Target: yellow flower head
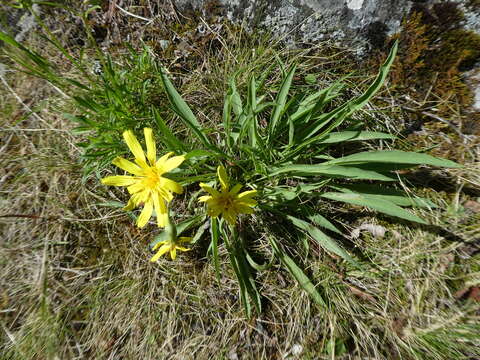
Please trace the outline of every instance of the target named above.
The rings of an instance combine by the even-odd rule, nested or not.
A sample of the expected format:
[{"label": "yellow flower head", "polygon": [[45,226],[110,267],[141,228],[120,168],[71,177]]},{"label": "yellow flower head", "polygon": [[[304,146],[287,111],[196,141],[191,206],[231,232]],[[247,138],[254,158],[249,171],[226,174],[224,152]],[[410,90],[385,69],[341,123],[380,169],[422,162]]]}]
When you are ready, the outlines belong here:
[{"label": "yellow flower head", "polygon": [[188,251],[192,250],[181,246],[182,243],[187,243],[191,242],[192,238],[190,237],[179,237],[178,239],[172,240],[161,241],[154,246],[153,250],[160,248],[158,252],[150,259],[151,263],[157,261],[160,257],[170,251],[170,256],[172,260],[176,259],[176,250],[184,251]]},{"label": "yellow flower head", "polygon": [[235,225],[237,216],[240,214],[249,214],[253,213],[253,206],[257,205],[257,202],[252,198],[257,194],[257,190],[251,190],[239,193],[243,185],[237,184],[229,191],[229,186],[228,179],[225,168],[222,166],[217,167],[217,173],[221,186],[221,192],[203,183],[200,183],[200,187],[211,195],[201,196],[199,199],[200,202],[205,202],[208,208],[207,212],[209,216],[214,217],[221,215],[230,225]]},{"label": "yellow flower head", "polygon": [[103,184],[117,186],[126,186],[131,197],[123,210],[131,210],[143,203],[144,206],[137,220],[137,226],[141,228],[146,225],[155,209],[157,216],[157,222],[159,227],[164,227],[167,220],[167,208],[165,202],[170,202],[173,197],[172,193],[182,194],[183,190],[182,186],[173,180],[163,177],[162,175],[178,167],[185,160],[184,156],[172,156],[173,152],[167,153],[156,161],[156,149],[151,128],[145,128],[144,133],[147,151],[146,156],[139,142],[131,130],[125,131],[123,135],[125,141],[135,158],[135,163],[118,156],[112,163],[118,167],[132,174],[134,176],[112,176],[106,177],[101,180]]}]

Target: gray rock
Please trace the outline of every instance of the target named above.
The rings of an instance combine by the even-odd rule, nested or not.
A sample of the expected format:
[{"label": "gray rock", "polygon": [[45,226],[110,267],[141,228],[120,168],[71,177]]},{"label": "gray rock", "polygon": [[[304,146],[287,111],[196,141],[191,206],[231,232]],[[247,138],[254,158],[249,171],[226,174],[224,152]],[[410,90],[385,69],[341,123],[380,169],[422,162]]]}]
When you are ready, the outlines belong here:
[{"label": "gray rock", "polygon": [[[300,41],[305,42],[314,42],[328,38],[340,43],[346,44],[358,49],[361,54],[364,50],[382,43],[387,36],[399,31],[402,20],[409,11],[414,3],[430,4],[442,2],[441,0],[278,0],[216,0],[224,9],[226,18],[235,21],[244,21],[251,27],[261,26],[274,33],[285,37],[288,42]],[[465,28],[480,32],[480,14],[469,5],[470,0],[454,0],[460,7],[465,14]],[[191,8],[201,11],[206,15],[207,4],[211,4],[213,0],[176,0],[175,3],[180,10]]]}]

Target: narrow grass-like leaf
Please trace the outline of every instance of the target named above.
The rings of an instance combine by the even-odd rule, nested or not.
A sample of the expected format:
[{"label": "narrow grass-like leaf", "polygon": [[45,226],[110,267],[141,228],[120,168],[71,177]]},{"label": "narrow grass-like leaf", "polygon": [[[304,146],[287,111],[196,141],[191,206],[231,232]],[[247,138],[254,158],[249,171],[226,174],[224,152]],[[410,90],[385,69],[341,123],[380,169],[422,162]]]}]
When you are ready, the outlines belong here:
[{"label": "narrow grass-like leaf", "polygon": [[333,192],[328,192],[321,195],[323,197],[332,200],[344,202],[356,205],[368,207],[382,213],[403,219],[423,224],[427,224],[424,220],[404,209],[390,201],[366,194],[343,193]]},{"label": "narrow grass-like leaf", "polygon": [[328,161],[327,164],[346,165],[368,163],[408,164],[417,165],[421,165],[421,164],[441,167],[454,168],[459,168],[463,166],[450,160],[434,157],[430,155],[422,153],[399,151],[401,150],[381,150],[377,151],[361,152],[340,158]]},{"label": "narrow grass-like leaf", "polygon": [[316,304],[326,308],[327,305],[322,296],[308,277],[294,261],[294,260],[287,255],[273,238],[269,238],[269,240],[275,253],[282,263],[287,269],[290,273],[297,281],[302,288],[310,295],[312,299]]},{"label": "narrow grass-like leaf", "polygon": [[319,229],[311,224],[307,222],[292,216],[287,216],[288,219],[298,228],[306,232],[322,246],[326,250],[335,254],[354,265],[359,267],[359,263],[354,260],[336,241],[325,234]]}]

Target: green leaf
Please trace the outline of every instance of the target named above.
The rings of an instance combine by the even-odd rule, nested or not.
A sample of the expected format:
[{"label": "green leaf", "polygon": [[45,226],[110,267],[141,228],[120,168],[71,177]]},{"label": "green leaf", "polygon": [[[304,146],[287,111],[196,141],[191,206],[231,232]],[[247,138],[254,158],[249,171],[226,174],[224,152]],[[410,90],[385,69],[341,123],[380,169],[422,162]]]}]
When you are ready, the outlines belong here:
[{"label": "green leaf", "polygon": [[434,203],[427,199],[415,196],[408,196],[408,194],[403,191],[395,189],[382,187],[377,185],[367,184],[349,184],[347,185],[330,185],[331,188],[346,193],[352,193],[365,194],[377,198],[386,200],[400,206],[413,206],[427,208],[434,208],[438,207]]},{"label": "green leaf", "polygon": [[282,83],[279,91],[276,98],[276,105],[271,117],[269,124],[269,138],[274,136],[277,124],[280,118],[283,113],[286,101],[296,68],[297,66],[293,65],[284,79]]},{"label": "green leaf", "polygon": [[360,266],[359,263],[352,258],[336,241],[325,234],[320,230],[318,228],[307,222],[289,215],[286,217],[297,227],[302,230],[306,232],[321,245],[324,249],[333,253],[339,256],[345,260],[356,266]]},{"label": "green leaf", "polygon": [[364,140],[387,139],[395,139],[396,137],[392,135],[386,133],[366,131],[345,131],[341,132],[332,132],[318,139],[317,143],[323,144],[327,144],[336,143],[347,141],[360,141]]},{"label": "green leaf", "polygon": [[368,207],[382,213],[403,219],[423,224],[427,224],[424,220],[389,201],[365,194],[346,193],[328,192],[321,195],[323,197],[332,200],[344,202],[356,205]]},{"label": "green leaf", "polygon": [[302,139],[306,139],[313,136],[331,120],[337,119],[327,127],[321,134],[322,135],[330,133],[333,129],[337,127],[347,118],[353,113],[363,107],[381,88],[384,82],[396,55],[398,47],[398,41],[396,41],[391,50],[386,60],[382,66],[375,80],[364,93],[360,96],[347,102],[347,103],[322,116],[322,120],[319,122],[315,122],[304,129],[300,138]]},{"label": "green leaf", "polygon": [[308,219],[314,223],[319,226],[340,234],[342,234],[342,232],[335,227],[331,222],[321,215],[320,214],[316,214],[314,215],[308,216]]},{"label": "green leaf", "polygon": [[325,307],[327,306],[322,296],[318,291],[315,286],[295,262],[280,248],[278,244],[273,238],[269,238],[269,240],[275,253],[282,263],[287,269],[290,273],[297,281],[302,288],[309,294],[314,302],[319,305]]},{"label": "green leaf", "polygon": [[347,166],[325,165],[324,164],[312,165],[298,164],[300,165],[287,165],[273,170],[269,175],[274,176],[283,173],[292,173],[292,175],[301,176],[315,176],[322,175],[328,177],[333,177],[353,179],[362,179],[386,181],[395,181],[396,179],[378,172],[351,167]]},{"label": "green leaf", "polygon": [[237,90],[235,82],[235,78],[230,79],[230,84],[229,93],[231,97],[232,108],[234,113],[236,116],[240,116],[243,112],[243,107],[241,98]]},{"label": "green leaf", "polygon": [[217,154],[207,150],[203,150],[199,149],[197,150],[193,150],[189,152],[184,155],[186,160],[197,158],[208,157],[215,157],[218,155]]},{"label": "green leaf", "polygon": [[452,161],[445,159],[434,157],[430,155],[421,153],[400,151],[401,150],[378,150],[380,151],[361,152],[326,162],[329,164],[343,165],[347,164],[349,165],[354,164],[369,163],[408,164],[419,165],[423,164],[441,167],[456,168],[462,167],[461,165]]},{"label": "green leaf", "polygon": [[257,271],[264,271],[271,267],[273,265],[275,258],[273,253],[272,256],[270,260],[264,264],[261,265],[255,262],[248,253],[247,251],[246,254],[246,258],[250,266]]},{"label": "green leaf", "polygon": [[201,142],[206,146],[210,148],[212,147],[210,142],[202,131],[202,127],[193,113],[187,104],[180,95],[166,75],[164,69],[161,69],[160,72],[162,82],[166,92],[168,98],[173,108],[173,109],[184,123],[184,124],[190,128]]}]

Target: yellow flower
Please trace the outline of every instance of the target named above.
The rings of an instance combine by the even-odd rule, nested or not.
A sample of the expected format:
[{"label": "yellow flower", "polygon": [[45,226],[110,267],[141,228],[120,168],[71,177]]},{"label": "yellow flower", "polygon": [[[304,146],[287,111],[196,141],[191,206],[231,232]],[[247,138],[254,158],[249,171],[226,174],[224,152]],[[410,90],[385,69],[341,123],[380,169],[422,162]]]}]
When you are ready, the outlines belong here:
[{"label": "yellow flower", "polygon": [[240,214],[249,214],[253,213],[253,206],[257,205],[257,202],[252,198],[257,194],[257,190],[251,190],[239,193],[243,185],[237,183],[230,191],[229,188],[228,178],[224,167],[220,165],[217,169],[217,173],[221,186],[221,191],[218,191],[203,183],[200,183],[200,187],[211,195],[201,196],[199,199],[200,202],[205,202],[208,208],[207,212],[209,216],[216,217],[220,215],[231,225],[235,225],[237,216]]},{"label": "yellow flower", "polygon": [[112,176],[106,177],[101,180],[103,184],[117,186],[126,186],[131,197],[123,210],[131,210],[137,207],[143,203],[144,206],[137,220],[137,226],[141,228],[145,226],[152,215],[154,208],[157,215],[157,223],[159,227],[164,227],[167,220],[167,208],[165,202],[170,202],[173,197],[172,193],[182,194],[183,190],[182,186],[173,180],[163,177],[162,175],[178,167],[185,160],[184,156],[175,156],[171,157],[172,152],[168,153],[156,161],[156,149],[151,128],[145,128],[144,133],[147,151],[145,155],[141,146],[137,139],[131,130],[125,131],[123,135],[125,142],[135,157],[134,163],[121,157],[114,159],[112,163],[118,167],[135,176]]},{"label": "yellow flower", "polygon": [[160,257],[170,251],[170,256],[172,260],[176,259],[176,250],[185,251],[190,251],[190,249],[180,246],[182,243],[186,243],[191,242],[192,238],[190,237],[180,237],[175,240],[171,240],[161,241],[154,246],[153,251],[160,247],[159,251],[150,259],[151,263],[157,261]]}]

